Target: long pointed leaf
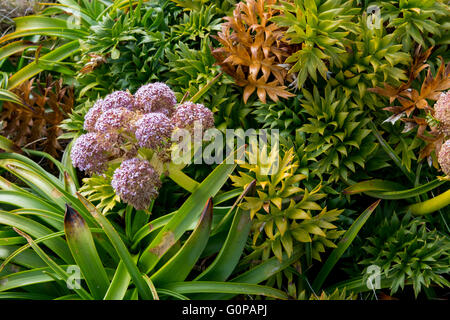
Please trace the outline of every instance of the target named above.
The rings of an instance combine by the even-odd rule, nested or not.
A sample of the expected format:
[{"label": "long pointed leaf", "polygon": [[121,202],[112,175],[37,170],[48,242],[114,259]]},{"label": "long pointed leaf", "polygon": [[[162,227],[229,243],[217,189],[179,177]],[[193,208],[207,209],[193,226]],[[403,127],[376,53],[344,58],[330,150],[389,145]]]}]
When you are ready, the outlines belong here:
[{"label": "long pointed leaf", "polygon": [[241,294],[245,294],[261,296],[266,296],[278,299],[288,299],[287,295],[281,291],[270,287],[258,285],[241,283],[227,282],[196,281],[190,282],[177,282],[164,285],[163,288],[169,290],[182,294],[203,293],[228,293],[236,295]]},{"label": "long pointed leaf", "polygon": [[[71,276],[66,273],[62,267],[56,263],[36,244],[29,235],[15,228],[16,232],[17,232],[25,238],[33,249],[49,267],[53,270],[55,274],[63,280],[67,282]],[[92,296],[82,288],[73,287],[73,290],[82,298],[88,300],[92,300]]]},{"label": "long pointed leaf", "polygon": [[111,242],[127,269],[135,285],[143,299],[151,300],[153,298],[148,286],[146,282],[142,277],[138,268],[134,262],[130,253],[125,245],[119,235],[111,224],[106,217],[105,217],[98,211],[96,207],[80,194],[78,192],[77,195],[82,203],[86,206],[87,209],[98,222]]},{"label": "long pointed leaf", "polygon": [[[19,229],[25,232],[30,234],[36,238],[44,237],[53,233],[53,231],[46,227],[30,219],[4,211],[0,211],[0,224],[8,225]],[[53,239],[45,240],[44,244],[52,250],[67,263],[72,263],[73,259],[69,249],[65,241],[60,238]]]},{"label": "long pointed leaf", "polygon": [[212,200],[211,197],[205,206],[197,227],[176,255],[172,257],[169,261],[154,274],[152,275],[151,280],[156,284],[172,282],[184,281],[191,271],[196,262],[200,256],[208,241],[211,227],[213,210],[212,209]]},{"label": "long pointed leaf", "polygon": [[227,161],[222,162],[200,185],[183,204],[167,225],[161,230],[142,255],[139,261],[139,265],[147,274],[153,268],[164,254],[184,233],[191,224],[198,219],[205,203],[218,192],[235,168],[236,164],[227,164]]},{"label": "long pointed leaf", "polygon": [[319,272],[312,285],[315,291],[318,292],[321,287],[329,274],[342,255],[354,240],[359,231],[366,222],[381,200],[379,200],[374,203],[361,214],[350,227],[343,236],[335,249],[331,253],[327,260]]},{"label": "long pointed leaf", "polygon": [[95,299],[102,299],[107,291],[110,284],[105,270],[99,256],[91,233],[84,219],[74,209],[67,205],[64,221],[64,229],[69,247],[76,262],[79,267],[92,294]]},{"label": "long pointed leaf", "polygon": [[227,237],[223,246],[216,258],[206,270],[195,279],[197,281],[201,280],[204,281],[225,281],[232,273],[239,261],[244,249],[250,230],[251,224],[250,213],[249,211],[238,208],[235,215],[233,222]]},{"label": "long pointed leaf", "polygon": [[[39,59],[49,62],[55,63],[66,58],[77,52],[80,48],[79,40],[75,40],[61,46],[47,54],[44,55]],[[14,74],[9,80],[8,85],[8,89],[10,90],[18,86],[23,82],[29,79],[43,70],[45,70],[38,65],[35,60]]]}]

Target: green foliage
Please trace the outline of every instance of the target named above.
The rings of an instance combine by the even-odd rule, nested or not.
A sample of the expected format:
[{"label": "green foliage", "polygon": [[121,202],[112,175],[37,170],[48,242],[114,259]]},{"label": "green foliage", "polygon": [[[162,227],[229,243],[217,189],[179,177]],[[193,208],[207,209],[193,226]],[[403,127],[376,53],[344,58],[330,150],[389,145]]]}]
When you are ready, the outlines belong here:
[{"label": "green foliage", "polygon": [[181,0],[170,0],[177,4],[177,6],[182,7],[186,11],[199,11],[207,5],[214,5],[217,12],[223,15],[227,15],[232,9],[235,4],[240,1],[236,0]]},{"label": "green foliage", "polygon": [[268,103],[265,104],[258,101],[254,103],[255,109],[253,113],[257,122],[265,129],[279,129],[282,136],[287,137],[294,135],[296,128],[300,127],[304,123],[303,108],[300,103],[302,95],[298,95],[298,96],[282,102],[281,101]]},{"label": "green foliage", "polygon": [[88,88],[95,96],[99,90],[102,95],[118,90],[128,89],[133,92],[141,85],[155,80],[160,73],[167,70],[163,63],[167,50],[171,49],[171,38],[169,26],[170,11],[164,1],[160,6],[156,3],[144,9],[137,7],[127,13],[119,12],[112,12],[104,16],[97,25],[91,27],[89,36],[81,42],[82,58],[78,65],[81,72],[78,78],[81,87]]},{"label": "green foliage", "polygon": [[[0,250],[1,272],[0,291],[31,298],[30,293],[53,298],[110,299],[131,299],[137,292],[140,299],[178,298],[195,293],[260,294],[280,299],[286,299],[287,295],[276,289],[243,282],[227,283],[223,281],[233,273],[243,249],[242,235],[237,228],[249,223],[249,211],[231,212],[232,219],[236,213],[235,227],[225,233],[221,239],[223,246],[211,254],[220,253],[208,269],[208,281],[189,281],[197,275],[193,269],[217,224],[212,221],[213,214],[212,197],[224,185],[235,165],[220,164],[189,198],[176,214],[168,215],[162,220],[157,218],[150,221],[149,213],[127,209],[123,221],[115,211],[109,211],[107,217],[103,216],[96,207],[72,188],[65,175],[60,179],[46,171],[33,161],[15,153],[2,153],[0,166],[14,174],[27,186],[23,188],[5,179],[1,185],[0,203],[12,206],[14,210],[0,210],[0,243],[10,242]],[[140,259],[139,264],[132,256],[131,245],[134,239],[138,251],[144,248],[142,252],[132,252],[138,256],[145,252],[159,253],[156,261],[161,259],[161,263],[139,270],[140,266],[147,266],[145,257]],[[66,284],[69,279],[69,268],[75,264],[81,268],[82,276],[81,288],[69,289]],[[143,230],[156,236],[152,243],[161,244],[155,252],[142,237],[134,237]],[[227,251],[236,258],[220,261]],[[70,169],[55,160],[62,173]],[[14,231],[26,239],[27,244],[19,240]],[[12,262],[16,268],[3,268]],[[172,233],[172,240],[167,242],[166,236]],[[167,277],[167,274],[177,274],[177,278]],[[177,240],[173,239],[173,232],[177,232]],[[184,234],[193,230],[189,237]],[[246,217],[246,222],[239,217]]]},{"label": "green foliage", "polygon": [[285,62],[293,65],[289,72],[298,72],[297,79],[297,86],[302,87],[308,76],[317,82],[317,72],[325,79],[327,79],[328,63],[332,66],[342,67],[342,61],[341,54],[345,52],[346,37],[351,33],[358,32],[354,19],[361,9],[353,7],[353,1],[331,0],[332,1],[317,0],[311,0],[305,1],[295,0],[293,3],[285,1],[281,1],[281,5],[276,7],[281,11],[282,15],[272,18],[272,21],[283,27],[287,27],[285,38],[288,39],[290,44],[301,44],[301,49],[297,51],[288,58]]},{"label": "green foliage", "polygon": [[356,171],[356,164],[364,169],[367,159],[377,150],[377,145],[367,125],[371,120],[364,111],[360,110],[341,90],[337,89],[332,90],[328,85],[320,94],[318,88],[314,87],[313,94],[304,89],[303,93],[302,106],[308,115],[308,122],[303,125],[300,130],[306,134],[306,146],[304,151],[310,154],[310,159],[317,160],[310,166],[316,174],[329,176],[328,181],[335,182],[341,179],[345,180]]},{"label": "green foliage", "polygon": [[335,87],[341,87],[352,99],[356,104],[362,108],[369,108],[374,109],[383,104],[377,96],[367,93],[367,89],[375,87],[385,82],[394,84],[398,84],[403,80],[407,79],[406,72],[398,66],[409,64],[411,59],[409,54],[405,52],[403,46],[395,41],[395,35],[387,32],[380,21],[380,28],[373,27],[369,27],[366,20],[368,16],[364,15],[359,19],[359,26],[358,33],[354,35],[349,42],[346,52],[339,55],[342,61],[342,66],[335,66],[330,69],[331,73],[329,83]]},{"label": "green foliage", "polygon": [[116,168],[111,167],[105,174],[101,175],[95,175],[83,179],[83,186],[78,191],[90,201],[96,204],[97,209],[101,211],[103,215],[111,212],[114,207],[120,202],[120,198],[115,192],[111,185],[112,175]]},{"label": "green foliage", "polygon": [[426,222],[418,218],[414,218],[409,214],[399,219],[395,212],[390,219],[386,218],[374,231],[373,235],[367,239],[367,243],[362,247],[367,253],[367,258],[360,262],[361,264],[368,265],[376,265],[380,267],[383,273],[388,279],[392,279],[392,283],[390,287],[392,293],[398,292],[399,287],[403,289],[407,281],[412,282],[416,297],[421,291],[423,286],[428,287],[432,284],[443,286],[450,287],[450,284],[443,275],[450,271],[449,266],[449,257],[450,242],[447,236],[441,234],[436,230],[430,230],[427,226]]},{"label": "green foliage", "polygon": [[210,49],[211,43],[207,37],[200,42],[200,50],[190,48],[182,42],[175,45],[173,51],[167,53],[168,66],[169,70],[167,83],[175,90],[177,99],[179,102],[188,91],[190,97],[192,97],[216,77],[220,77],[206,93],[201,98],[198,102],[203,104],[209,108],[214,112],[216,120],[216,127],[220,129],[227,128],[239,127],[249,110],[249,108],[243,106],[239,100],[236,93],[231,85],[232,82],[227,75],[218,76],[221,72],[219,67],[214,65],[215,61]]},{"label": "green foliage", "polygon": [[172,31],[181,38],[188,40],[194,40],[208,38],[206,37],[214,31],[220,30],[220,26],[221,18],[215,17],[215,8],[213,4],[209,6],[202,6],[200,10],[192,11],[188,13],[184,13],[182,19],[180,19],[179,24],[173,26]]},{"label": "green foliage", "polygon": [[373,2],[381,8],[381,16],[383,20],[389,22],[387,28],[395,28],[393,33],[407,50],[412,50],[414,41],[424,47],[433,46],[436,44],[433,38],[441,35],[441,31],[445,31],[438,22],[439,18],[450,15],[450,9],[448,5],[445,1],[425,0],[405,0],[401,1],[385,1]]},{"label": "green foliage", "polygon": [[324,291],[318,296],[314,294],[313,294],[308,298],[305,291],[303,291],[299,294],[298,299],[299,300],[357,300],[357,295],[350,292],[346,292],[346,291],[345,287],[343,290],[335,289],[332,293],[328,294]]},{"label": "green foliage", "polygon": [[312,190],[300,187],[300,182],[307,177],[302,174],[296,174],[298,163],[294,162],[295,153],[289,149],[279,161],[278,169],[270,175],[267,169],[267,160],[273,156],[274,152],[264,159],[259,159],[257,164],[245,164],[240,166],[248,172],[239,172],[239,176],[230,177],[236,187],[244,188],[256,178],[256,185],[257,197],[246,197],[241,207],[250,211],[253,222],[252,234],[253,240],[253,246],[262,253],[262,260],[269,259],[271,251],[278,259],[282,259],[283,252],[287,252],[288,258],[299,247],[304,248],[306,244],[310,243],[312,257],[320,261],[320,253],[325,252],[325,247],[336,247],[332,240],[339,238],[343,231],[337,231],[335,225],[331,222],[336,221],[343,210],[328,210],[317,203],[327,195],[320,192],[321,184]]},{"label": "green foliage", "polygon": [[[0,37],[0,106],[8,101],[30,107],[23,98],[29,96],[20,86],[33,76],[41,82],[49,76],[74,88],[76,107],[60,125],[65,133],[58,138],[68,145],[60,161],[40,151],[24,149],[2,136],[0,141],[0,214],[0,299],[232,299],[261,298],[312,300],[344,300],[365,299],[382,293],[366,286],[369,265],[381,266],[381,288],[390,288],[392,296],[404,296],[400,289],[410,286],[417,297],[437,298],[450,287],[448,279],[450,243],[448,236],[448,183],[431,165],[445,137],[432,141],[428,127],[438,127],[431,104],[448,88],[449,1],[411,0],[394,1],[326,0],[246,1],[226,0],[88,1],[58,0],[34,16],[16,18],[16,30]],[[84,116],[96,100],[116,90],[135,90],[143,84],[158,81],[168,83],[180,102],[184,97],[205,105],[214,112],[216,127],[223,131],[228,128],[280,129],[280,148],[265,156],[265,149],[256,149],[257,164],[242,164],[234,175],[234,164],[167,167],[160,194],[146,211],[122,204],[111,186],[112,167],[105,175],[83,176],[72,167],[70,157],[71,141],[82,133]],[[81,289],[67,289],[68,267],[77,264],[82,272]],[[40,167],[41,159],[49,160],[53,167]],[[26,121],[30,129],[38,123]],[[267,94],[274,102],[264,102]]]}]

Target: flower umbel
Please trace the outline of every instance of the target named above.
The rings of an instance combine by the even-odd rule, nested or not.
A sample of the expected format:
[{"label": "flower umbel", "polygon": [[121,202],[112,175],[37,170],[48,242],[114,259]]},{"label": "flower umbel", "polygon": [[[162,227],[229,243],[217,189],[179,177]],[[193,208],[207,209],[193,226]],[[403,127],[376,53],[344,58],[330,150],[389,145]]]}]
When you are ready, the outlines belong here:
[{"label": "flower umbel", "polygon": [[188,130],[192,132],[194,126],[194,122],[200,122],[203,130],[206,130],[210,128],[214,127],[214,120],[213,113],[207,108],[201,104],[197,104],[190,102],[186,102],[178,106],[172,119],[175,127],[179,128],[183,128]]},{"label": "flower umbel", "polygon": [[106,135],[96,132],[92,132],[80,136],[75,142],[71,151],[71,159],[74,166],[90,174],[95,173],[99,174],[106,170],[109,156],[117,152],[116,147],[117,137],[111,136],[110,134]]},{"label": "flower umbel", "polygon": [[[138,89],[134,96],[127,91],[116,91],[97,101],[85,116],[84,129],[89,132],[81,136],[75,141],[71,154],[73,165],[89,174],[100,174],[111,179],[111,186],[122,201],[133,206],[138,210],[148,208],[150,201],[158,196],[158,189],[161,185],[160,175],[167,171],[166,165],[171,160],[172,133],[175,128],[186,129],[191,133],[198,124],[203,131],[214,126],[213,113],[203,105],[190,102],[183,103],[175,110],[176,99],[173,91],[164,83],[157,82],[145,85]],[[115,166],[120,163],[120,168]]]},{"label": "flower umbel", "polygon": [[95,103],[93,107],[89,109],[89,110],[86,114],[84,120],[84,129],[89,132],[91,132],[95,131],[95,125],[97,121],[102,114],[103,111],[101,105],[103,100],[101,99]]},{"label": "flower umbel", "polygon": [[438,160],[442,170],[446,175],[450,175],[450,139],[449,139],[442,145],[439,153]]},{"label": "flower umbel", "polygon": [[170,143],[171,134],[174,128],[169,118],[161,113],[148,113],[143,116],[137,121],[136,126],[137,128],[136,133],[136,137],[140,146],[143,147],[153,149],[157,149],[164,146],[169,147]]},{"label": "flower umbel", "polygon": [[107,132],[112,130],[132,132],[134,131],[134,122],[138,115],[134,112],[122,107],[116,108],[105,111],[97,120],[95,126],[95,130],[101,132]]},{"label": "flower umbel", "polygon": [[160,82],[155,82],[157,83],[153,83],[141,86],[134,95],[138,106],[144,113],[158,112],[170,117],[174,111],[174,107],[177,102],[174,92],[165,84]]},{"label": "flower umbel", "polygon": [[446,136],[450,136],[450,91],[445,92],[447,93],[442,93],[437,101],[434,106],[435,113],[435,117],[439,122],[439,131],[445,135]]},{"label": "flower umbel", "polygon": [[116,108],[126,108],[130,110],[135,110],[136,108],[134,97],[128,92],[126,91],[116,91],[108,95],[101,101],[99,105],[102,107],[103,111]]},{"label": "flower umbel", "polygon": [[120,167],[115,170],[111,184],[117,194],[124,202],[129,204],[139,210],[147,209],[150,204],[151,200],[156,198],[158,194],[158,190],[161,186],[161,182],[157,173],[147,160],[135,158],[123,161]]}]

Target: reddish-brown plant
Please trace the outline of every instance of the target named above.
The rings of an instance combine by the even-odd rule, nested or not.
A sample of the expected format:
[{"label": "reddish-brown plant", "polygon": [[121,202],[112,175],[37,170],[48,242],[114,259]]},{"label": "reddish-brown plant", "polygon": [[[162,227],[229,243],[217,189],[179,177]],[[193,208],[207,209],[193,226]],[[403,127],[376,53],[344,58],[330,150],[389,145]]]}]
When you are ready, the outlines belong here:
[{"label": "reddish-brown plant", "polygon": [[74,98],[73,89],[62,85],[62,79],[54,81],[50,75],[44,84],[34,79],[26,81],[20,86],[12,91],[17,95],[22,98],[25,106],[9,102],[4,103],[0,118],[3,123],[2,130],[2,134],[15,142],[18,146],[42,150],[53,156],[58,156],[58,150],[63,149],[57,139],[62,132],[59,125],[67,116],[71,112],[74,102]]},{"label": "reddish-brown plant", "polygon": [[258,97],[265,104],[267,95],[274,101],[278,101],[279,97],[286,98],[294,95],[286,90],[285,81],[288,76],[288,69],[281,65],[290,54],[288,44],[282,40],[285,30],[269,20],[280,12],[272,7],[277,0],[248,0],[237,4],[232,16],[225,18],[226,22],[222,24],[222,30],[216,38],[223,47],[215,48],[212,52],[218,64],[222,67],[224,71],[235,79],[237,85],[244,87],[243,99],[245,103],[255,90]]},{"label": "reddish-brown plant", "polygon": [[[383,109],[393,113],[390,119],[394,120],[399,119],[406,123],[407,129],[412,129],[417,127],[417,136],[428,144],[419,152],[419,159],[425,158],[431,155],[434,150],[438,153],[441,146],[444,141],[444,136],[437,126],[430,124],[425,117],[428,115],[434,116],[434,109],[430,103],[438,100],[442,92],[450,88],[450,63],[446,65],[440,56],[441,64],[434,77],[426,61],[430,57],[433,47],[422,53],[419,46],[416,50],[414,60],[411,66],[408,81],[395,88],[385,83],[383,88],[376,87],[368,90],[389,98],[390,104],[397,102],[401,105],[387,107]],[[420,89],[416,89],[412,87],[414,80],[416,80],[421,72],[426,69],[428,69],[427,73],[421,84]]]}]

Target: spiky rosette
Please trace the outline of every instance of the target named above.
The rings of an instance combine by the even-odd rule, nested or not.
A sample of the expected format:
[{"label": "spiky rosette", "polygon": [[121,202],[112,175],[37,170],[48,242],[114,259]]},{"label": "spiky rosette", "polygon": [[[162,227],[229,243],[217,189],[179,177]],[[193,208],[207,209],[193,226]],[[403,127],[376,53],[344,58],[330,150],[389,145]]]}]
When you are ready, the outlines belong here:
[{"label": "spiky rosette", "polygon": [[273,0],[249,0],[238,2],[232,16],[225,17],[226,22],[222,23],[222,30],[218,34],[216,38],[222,46],[214,49],[212,53],[218,63],[226,73],[234,78],[238,86],[244,87],[243,99],[245,104],[254,91],[261,102],[265,103],[267,95],[273,101],[278,101],[279,97],[286,98],[294,95],[286,90],[285,80],[291,80],[292,76],[288,74],[288,70],[280,65],[285,63],[286,58],[290,55],[290,49],[283,39],[283,29],[275,24],[271,19],[279,14],[279,10],[272,7],[277,1]]},{"label": "spiky rosette", "polygon": [[331,86],[327,85],[323,91],[315,87],[312,93],[305,89],[302,91],[305,98],[301,100],[302,106],[309,117],[307,122],[298,130],[304,132],[306,145],[304,151],[316,160],[309,166],[314,174],[329,175],[328,182],[336,182],[341,179],[345,181],[348,177],[357,170],[356,164],[364,169],[366,163],[378,148],[368,124],[371,120],[367,115],[352,103],[341,89],[331,90]]},{"label": "spiky rosette", "polygon": [[201,104],[197,104],[190,102],[186,102],[178,106],[173,117],[172,116],[172,121],[175,127],[180,128],[186,129],[192,132],[194,129],[194,123],[199,123],[203,131],[208,129],[214,127],[214,120],[213,113],[207,108]]},{"label": "spiky rosette", "polygon": [[[272,252],[281,262],[284,251],[290,257],[295,250],[303,250],[306,245],[311,249],[311,257],[320,261],[320,254],[325,251],[325,247],[336,247],[332,241],[340,237],[343,231],[337,231],[332,223],[337,220],[342,211],[336,209],[328,210],[315,202],[327,196],[323,193],[320,193],[321,185],[311,190],[307,189],[301,181],[306,179],[306,175],[296,173],[299,163],[295,159],[294,149],[287,150],[278,162],[274,161],[276,153],[266,155],[257,148],[253,151],[259,155],[256,164],[244,164],[240,167],[245,170],[239,171],[239,176],[230,176],[235,187],[246,189],[250,184],[254,183],[257,193],[253,196],[246,196],[241,208],[249,211],[252,219],[253,245],[257,248],[262,249],[262,260],[268,259]],[[279,163],[278,168],[272,167],[275,163]],[[269,167],[276,171],[272,173]],[[271,179],[275,176],[279,179]]]},{"label": "spiky rosette", "polygon": [[152,113],[157,112],[165,114],[167,116],[171,116],[174,110],[174,107],[177,101],[174,93],[166,84],[159,82],[144,85],[139,88],[134,95],[138,106],[144,113]]},{"label": "spiky rosette", "polygon": [[[448,265],[450,243],[448,238],[437,230],[433,230],[427,222],[419,217],[414,217],[409,213],[400,218],[394,213],[391,218],[386,218],[381,224],[374,226],[375,230],[362,247],[366,254],[366,258],[358,264],[369,266],[374,265],[379,267],[383,275],[389,282],[392,295],[405,285],[406,281],[411,281],[416,297],[424,287],[437,286],[449,286],[446,276],[450,269]],[[370,277],[370,272],[363,272],[365,278]]]},{"label": "spiky rosette", "polygon": [[158,174],[148,161],[142,159],[134,158],[123,161],[120,167],[115,170],[111,184],[115,191],[122,201],[131,205],[138,210],[143,210],[148,208],[151,200],[157,197],[161,182]]}]

